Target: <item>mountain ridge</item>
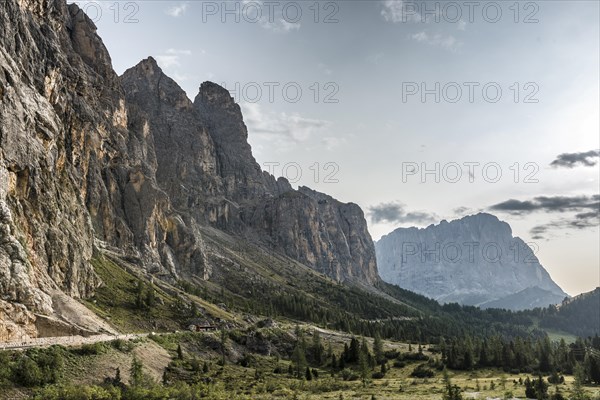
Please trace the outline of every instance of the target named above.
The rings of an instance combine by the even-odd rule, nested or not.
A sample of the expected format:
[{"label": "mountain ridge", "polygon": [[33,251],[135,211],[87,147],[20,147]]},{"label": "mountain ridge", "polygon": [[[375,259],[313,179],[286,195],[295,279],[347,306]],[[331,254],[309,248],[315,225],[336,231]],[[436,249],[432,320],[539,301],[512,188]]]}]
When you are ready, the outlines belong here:
[{"label": "mountain ridge", "polygon": [[91,262],[97,252],[110,248],[143,268],[143,272],[173,283],[184,278],[209,280],[215,272],[211,247],[205,243],[201,227],[208,225],[290,257],[338,281],[361,281],[371,285],[378,281],[373,244],[362,211],[357,205],[345,204],[315,192],[293,190],[285,179],[276,179],[262,170],[252,155],[241,110],[226,90],[213,83],[203,83],[193,103],[174,80],[167,77],[152,58],[144,60],[119,77],[112,67],[111,58],[91,19],[75,4],[67,5],[64,0],[8,0],[0,3],[0,227],[2,235],[0,246],[0,336],[10,338],[43,334],[48,318],[67,329],[77,318],[56,307],[59,293],[66,293],[68,301],[90,298],[102,283]]},{"label": "mountain ridge", "polygon": [[[428,296],[442,302],[457,302],[468,305],[482,305],[516,293],[528,288],[537,286],[554,294],[548,305],[558,297],[562,299],[567,295],[551,278],[528,245],[519,238],[512,236],[512,230],[509,224],[488,213],[480,213],[448,222],[444,220],[437,224],[432,224],[425,228],[398,228],[375,243],[380,275],[386,281]],[[523,309],[522,304],[514,309]]]}]

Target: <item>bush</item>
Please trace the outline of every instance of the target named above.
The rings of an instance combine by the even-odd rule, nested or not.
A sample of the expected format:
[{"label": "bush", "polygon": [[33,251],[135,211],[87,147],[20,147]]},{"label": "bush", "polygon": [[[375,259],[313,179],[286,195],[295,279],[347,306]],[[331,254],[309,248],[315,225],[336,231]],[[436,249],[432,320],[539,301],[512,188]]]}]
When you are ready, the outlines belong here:
[{"label": "bush", "polygon": [[389,351],[385,351],[384,354],[385,358],[386,358],[390,360],[398,358],[400,356],[400,352],[396,350],[387,350]]},{"label": "bush", "polygon": [[414,361],[428,361],[430,357],[422,353],[417,353],[404,353],[399,357],[398,358],[399,360]]},{"label": "bush", "polygon": [[132,342],[121,339],[116,339],[111,342],[110,343],[113,348],[124,353],[128,353],[132,351],[135,346]]},{"label": "bush", "polygon": [[35,392],[33,399],[36,400],[121,400],[121,392],[118,388],[109,386],[105,387],[91,386],[50,386]]},{"label": "bush", "polygon": [[341,371],[342,379],[345,381],[355,381],[359,379],[359,376],[351,371],[347,369],[345,369]]},{"label": "bush", "polygon": [[47,349],[31,349],[24,353],[18,353],[11,367],[12,382],[27,387],[41,386],[42,385],[56,383],[61,376],[63,367],[63,357],[64,349],[57,346],[53,346]]},{"label": "bush", "polygon": [[75,353],[81,355],[97,355],[101,354],[105,352],[106,348],[105,344],[100,342],[96,342],[98,343],[87,344],[83,344],[79,349],[74,350]]},{"label": "bush", "polygon": [[396,360],[393,365],[395,369],[396,368],[403,368],[407,365],[406,364],[404,361]]},{"label": "bush", "polygon": [[424,364],[420,364],[415,368],[411,374],[412,377],[421,378],[430,378],[434,376],[435,372]]},{"label": "bush", "polygon": [[385,376],[386,375],[381,372],[375,372],[372,374],[372,378],[375,379],[381,379],[385,377]]},{"label": "bush", "polygon": [[548,378],[548,382],[552,384],[561,384],[565,382],[564,376],[560,375],[556,372],[553,372]]},{"label": "bush", "polygon": [[27,356],[25,356],[20,358],[14,370],[14,382],[23,386],[28,387],[40,386],[43,382],[43,377],[42,372],[35,361]]},{"label": "bush", "polygon": [[239,363],[242,367],[247,368],[256,364],[256,360],[254,356],[250,354],[244,354],[244,356],[240,359]]}]

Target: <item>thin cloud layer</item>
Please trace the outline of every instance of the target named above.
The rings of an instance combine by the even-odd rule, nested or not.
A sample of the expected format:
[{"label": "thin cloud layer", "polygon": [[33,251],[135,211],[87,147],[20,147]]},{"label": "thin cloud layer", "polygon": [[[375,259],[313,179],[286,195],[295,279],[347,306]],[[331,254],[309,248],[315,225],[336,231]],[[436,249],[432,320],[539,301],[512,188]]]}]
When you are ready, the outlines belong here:
[{"label": "thin cloud layer", "polygon": [[279,149],[284,150],[288,150],[292,149],[299,143],[308,141],[316,132],[322,132],[330,125],[329,121],[308,118],[304,117],[297,113],[289,114],[283,112],[279,113],[266,111],[257,103],[249,103],[245,102],[240,105],[242,109],[245,121],[251,134],[257,135],[264,139],[274,141],[278,144]]},{"label": "thin cloud layer", "polygon": [[181,16],[185,13],[188,8],[188,3],[184,2],[171,7],[166,11],[167,15],[171,16],[176,18]]},{"label": "thin cloud layer", "polygon": [[593,210],[597,213],[600,206],[600,195],[587,196],[584,195],[580,196],[539,196],[532,199],[523,201],[514,199],[510,199],[506,201],[490,206],[490,210],[508,212],[514,214],[526,214],[538,211],[547,212],[559,212],[576,211],[583,212]]},{"label": "thin cloud layer", "polygon": [[600,158],[600,150],[591,150],[586,152],[568,153],[563,153],[557,156],[557,158],[549,164],[555,168],[573,168],[577,166],[593,167],[593,166],[597,165]]},{"label": "thin cloud layer", "polygon": [[557,213],[569,213],[571,214],[544,224],[537,225],[530,229],[531,238],[535,240],[545,239],[551,231],[571,229],[581,230],[595,227],[599,225],[600,219],[600,195],[587,196],[583,195],[581,196],[539,196],[529,200],[523,201],[512,199],[502,202],[490,207],[490,210],[506,212],[516,215],[524,215],[536,212]]},{"label": "thin cloud layer", "polygon": [[410,13],[405,13],[405,2],[402,0],[386,0],[382,2],[382,7],[381,14],[385,21],[394,23],[410,21],[415,22],[421,21],[421,16],[418,12]]},{"label": "thin cloud layer", "polygon": [[192,55],[191,50],[176,49],[170,48],[163,54],[155,56],[157,62],[162,69],[168,69],[173,67],[177,67],[181,65],[181,56],[188,56]]},{"label": "thin cloud layer", "polygon": [[538,240],[547,238],[550,232],[558,230],[572,229],[581,230],[596,227],[600,225],[600,214],[597,212],[589,212],[585,213],[578,213],[572,218],[564,218],[544,224],[534,226],[530,231],[533,240]]},{"label": "thin cloud layer", "polygon": [[389,202],[369,207],[368,210],[373,223],[409,223],[424,224],[433,222],[437,220],[434,214],[430,214],[425,212],[415,211],[407,211],[402,203],[394,202]]},{"label": "thin cloud layer", "polygon": [[423,31],[410,35],[412,39],[418,42],[425,43],[432,46],[438,46],[443,48],[447,50],[454,51],[462,46],[462,42],[459,42],[453,35],[449,35],[437,34],[431,35],[424,31]]}]

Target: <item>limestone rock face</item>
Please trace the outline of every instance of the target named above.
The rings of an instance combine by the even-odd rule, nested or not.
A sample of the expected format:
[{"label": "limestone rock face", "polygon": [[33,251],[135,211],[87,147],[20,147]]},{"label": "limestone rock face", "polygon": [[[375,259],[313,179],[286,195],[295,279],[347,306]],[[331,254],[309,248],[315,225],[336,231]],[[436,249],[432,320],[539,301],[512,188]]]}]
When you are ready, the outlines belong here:
[{"label": "limestone rock face", "polygon": [[101,283],[90,262],[99,246],[122,254],[155,276],[172,281],[190,275],[210,279],[211,269],[199,227],[209,225],[269,246],[339,280],[358,279],[371,284],[378,280],[372,244],[361,209],[357,205],[341,203],[325,195],[303,188],[296,192],[284,178],[277,179],[262,170],[253,157],[240,108],[224,88],[209,82],[203,84],[195,101],[191,102],[180,87],[160,70],[153,59],[146,59],[120,77],[114,72],[109,55],[92,22],[75,3],[67,6],[65,0],[6,0],[0,2],[0,340],[41,333],[35,329],[36,315],[78,325],[70,311],[75,307],[56,307],[56,292],[75,299],[90,296]]},{"label": "limestone rock face", "polygon": [[262,170],[255,160],[247,140],[248,134],[240,108],[226,90],[218,85],[208,82],[203,83],[192,106],[183,90],[172,80],[164,75],[154,60],[150,58],[127,71],[122,78],[128,104],[139,109],[156,144],[157,180],[187,221],[193,224],[207,223],[223,230],[255,239],[337,280],[356,279],[372,284],[378,280],[373,246],[362,211],[357,205],[341,203],[328,196],[306,188],[294,190],[285,178],[276,179]]},{"label": "limestone rock face", "polygon": [[[376,244],[377,257],[379,272],[383,280],[443,302],[450,302],[487,307],[495,304],[514,309],[529,308],[531,304],[547,306],[563,299],[568,296],[551,278],[527,244],[517,237],[513,237],[510,226],[493,215],[482,213],[449,222],[443,221],[438,225],[431,225],[425,229],[411,228],[400,228],[381,238]],[[537,298],[532,298],[532,293],[536,294]],[[506,299],[500,302],[494,302],[500,299]]]}]

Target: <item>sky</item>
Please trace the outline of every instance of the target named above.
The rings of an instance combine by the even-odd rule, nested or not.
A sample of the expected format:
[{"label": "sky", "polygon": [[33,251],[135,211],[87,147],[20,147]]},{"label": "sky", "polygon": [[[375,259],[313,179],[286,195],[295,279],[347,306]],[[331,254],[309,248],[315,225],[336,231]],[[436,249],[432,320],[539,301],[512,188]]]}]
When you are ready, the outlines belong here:
[{"label": "sky", "polygon": [[99,33],[110,52],[115,70],[120,74],[148,56],[153,56],[167,75],[175,79],[193,100],[201,83],[209,80],[227,87],[242,108],[254,155],[263,169],[288,178],[294,186],[305,185],[362,207],[374,241],[398,227],[425,226],[479,212],[490,212],[511,225],[514,234],[529,243],[554,280],[571,296],[600,287],[600,250],[599,207],[600,199],[599,2],[595,1],[328,1],[114,1],[77,2],[96,23]]}]

